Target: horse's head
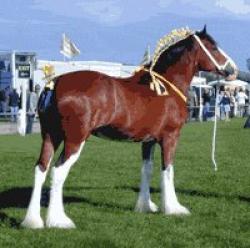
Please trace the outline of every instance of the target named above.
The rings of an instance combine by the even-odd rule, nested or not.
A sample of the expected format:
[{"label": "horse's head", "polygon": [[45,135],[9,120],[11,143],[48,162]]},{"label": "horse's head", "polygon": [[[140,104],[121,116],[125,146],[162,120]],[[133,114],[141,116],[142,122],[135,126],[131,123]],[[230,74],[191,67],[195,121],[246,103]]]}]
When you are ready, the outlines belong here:
[{"label": "horse's head", "polygon": [[194,35],[195,40],[196,40],[199,45],[199,55],[198,64],[199,70],[212,72],[216,72],[224,76],[229,80],[232,80],[236,78],[238,71],[236,64],[233,61],[224,51],[217,46],[217,44],[212,37],[208,34],[206,30],[206,25],[202,31],[197,31]]}]

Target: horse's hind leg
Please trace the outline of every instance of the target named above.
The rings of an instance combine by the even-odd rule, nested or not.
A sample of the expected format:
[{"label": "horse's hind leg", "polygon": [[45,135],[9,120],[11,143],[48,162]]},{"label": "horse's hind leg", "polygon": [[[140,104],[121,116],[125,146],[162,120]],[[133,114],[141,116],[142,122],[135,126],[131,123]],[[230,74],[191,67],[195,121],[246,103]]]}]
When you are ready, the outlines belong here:
[{"label": "horse's hind leg", "polygon": [[150,183],[152,171],[153,163],[153,158],[155,143],[154,141],[150,142],[146,142],[142,144],[142,151],[143,165],[141,171],[141,178],[140,191],[135,210],[139,212],[157,212],[158,208],[151,200],[150,193]]},{"label": "horse's hind leg", "polygon": [[52,168],[51,177],[52,181],[51,184],[50,199],[47,216],[46,223],[46,227],[70,228],[74,228],[75,226],[71,219],[66,215],[64,211],[63,200],[63,185],[65,181],[71,167],[77,160],[84,145],[85,141],[73,142],[69,141],[65,141],[64,149],[61,154],[57,162],[55,167]]},{"label": "horse's hind leg", "polygon": [[45,181],[46,177],[49,167],[51,161],[55,150],[56,150],[60,143],[60,140],[52,140],[50,134],[45,134],[44,137],[40,155],[40,157],[35,168],[35,176],[34,185],[32,193],[31,198],[27,211],[26,215],[21,225],[25,227],[32,228],[43,228],[44,224],[42,219],[40,215],[40,206],[41,192],[43,184]]}]

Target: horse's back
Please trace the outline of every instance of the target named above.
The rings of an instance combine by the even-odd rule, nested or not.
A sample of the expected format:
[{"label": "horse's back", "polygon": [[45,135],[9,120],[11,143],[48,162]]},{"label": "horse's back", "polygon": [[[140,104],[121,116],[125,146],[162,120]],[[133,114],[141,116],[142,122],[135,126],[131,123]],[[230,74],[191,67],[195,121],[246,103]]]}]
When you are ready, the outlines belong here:
[{"label": "horse's back", "polygon": [[60,96],[64,94],[66,94],[71,91],[79,91],[83,92],[87,90],[91,87],[101,86],[100,85],[100,81],[102,81],[109,80],[109,76],[99,72],[93,71],[75,71],[77,72],[72,72],[59,76],[56,80],[56,87],[57,95]]}]

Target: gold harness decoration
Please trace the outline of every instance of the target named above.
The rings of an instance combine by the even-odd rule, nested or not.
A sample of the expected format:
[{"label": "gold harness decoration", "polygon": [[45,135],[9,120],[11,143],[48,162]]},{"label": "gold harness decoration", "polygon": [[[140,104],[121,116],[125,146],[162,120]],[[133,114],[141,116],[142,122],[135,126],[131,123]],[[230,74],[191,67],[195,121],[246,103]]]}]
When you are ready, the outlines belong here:
[{"label": "gold harness decoration", "polygon": [[170,95],[169,94],[164,84],[165,83],[168,85],[186,102],[186,97],[175,85],[153,70],[155,66],[163,52],[167,51],[168,49],[180,41],[181,41],[189,37],[189,36],[194,34],[194,32],[188,28],[183,28],[179,29],[174,30],[169,34],[160,39],[157,44],[153,57],[150,68],[148,70],[144,67],[140,67],[139,70],[143,70],[149,72],[152,79],[152,81],[150,84],[150,89],[154,91],[156,91],[157,95],[162,96]]},{"label": "gold harness decoration", "polygon": [[49,64],[46,64],[42,69],[42,70],[44,74],[44,78],[42,78],[46,81],[45,88],[46,89],[53,90],[55,85],[54,79],[55,75],[55,73],[54,66]]}]

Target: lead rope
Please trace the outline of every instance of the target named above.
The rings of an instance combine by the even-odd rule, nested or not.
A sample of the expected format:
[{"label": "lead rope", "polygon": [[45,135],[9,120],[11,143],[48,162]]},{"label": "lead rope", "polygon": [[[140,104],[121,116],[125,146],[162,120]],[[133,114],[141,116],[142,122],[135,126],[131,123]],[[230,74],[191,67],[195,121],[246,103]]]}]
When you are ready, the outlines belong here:
[{"label": "lead rope", "polygon": [[218,100],[219,94],[218,96],[219,91],[218,90],[218,86],[216,86],[216,93],[215,104],[215,108],[214,125],[213,131],[212,146],[212,152],[211,156],[214,167],[214,170],[217,171],[218,169],[217,164],[215,159],[216,143],[217,124],[217,120],[218,106]]}]

